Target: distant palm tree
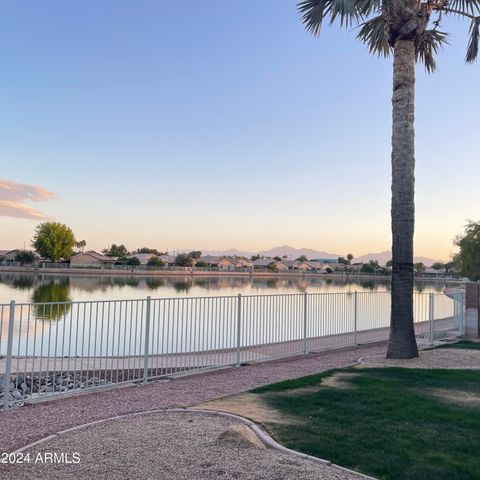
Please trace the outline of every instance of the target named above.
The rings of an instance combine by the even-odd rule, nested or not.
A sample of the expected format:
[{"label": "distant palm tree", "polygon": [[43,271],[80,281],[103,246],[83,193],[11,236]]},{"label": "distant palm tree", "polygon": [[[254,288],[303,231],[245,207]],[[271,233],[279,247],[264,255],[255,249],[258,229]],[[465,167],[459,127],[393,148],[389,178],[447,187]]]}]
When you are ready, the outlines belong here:
[{"label": "distant palm tree", "polygon": [[413,320],[413,288],[414,276],[413,253],[414,215],[414,117],[415,61],[422,62],[429,73],[436,69],[435,55],[446,42],[448,34],[439,30],[443,18],[453,16],[465,18],[471,23],[466,58],[467,63],[475,61],[478,55],[480,31],[480,0],[304,0],[297,5],[306,29],[314,35],[319,35],[323,20],[327,18],[330,24],[338,19],[341,27],[349,28],[356,24],[360,27],[356,37],[367,45],[371,53],[386,57],[393,53],[393,88],[392,105],[393,109],[392,142],[392,203],[391,207],[392,223],[392,296],[390,337],[387,354],[387,358],[412,358],[418,356]]},{"label": "distant palm tree", "polygon": [[79,251],[81,250],[82,254],[84,251],[84,249],[86,245],[86,241],[85,240],[81,240],[81,241],[76,242],[76,246]]}]

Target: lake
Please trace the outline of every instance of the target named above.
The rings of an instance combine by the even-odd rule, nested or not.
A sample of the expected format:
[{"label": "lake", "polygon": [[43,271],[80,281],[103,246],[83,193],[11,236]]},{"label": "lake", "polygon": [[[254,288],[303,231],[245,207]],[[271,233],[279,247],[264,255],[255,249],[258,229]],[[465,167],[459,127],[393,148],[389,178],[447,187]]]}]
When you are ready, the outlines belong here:
[{"label": "lake", "polygon": [[[297,351],[307,339],[314,349],[352,343],[358,332],[363,343],[388,336],[390,310],[389,279],[369,279],[330,277],[311,277],[165,276],[161,277],[27,274],[1,273],[0,278],[0,355],[5,355],[10,301],[15,300],[13,323],[13,354],[18,358],[32,356],[63,358],[139,358],[144,354],[145,342],[149,343],[148,352],[161,358],[180,361],[178,355],[190,355],[187,361],[195,361],[195,368],[213,362],[211,355],[222,351],[223,363],[231,363],[234,350],[242,347],[242,360],[250,360],[285,354],[285,348]],[[414,300],[415,320],[423,330],[429,317],[429,302],[433,300],[436,320],[454,316],[454,302],[442,293],[446,282],[417,282]],[[146,318],[151,331],[148,338]],[[431,299],[429,293],[437,293]],[[151,303],[145,299],[152,296]]]},{"label": "lake", "polygon": [[[160,276],[156,277],[126,276],[63,275],[0,273],[0,304],[6,304],[14,299],[17,303],[42,302],[53,302],[138,299],[150,296],[157,298],[167,298],[235,295],[239,293],[246,295],[297,293],[308,291],[310,293],[342,293],[355,291],[364,292],[385,292],[390,290],[390,281],[386,279],[373,279],[353,277],[348,278],[328,277],[255,277],[217,276],[194,277],[188,276]],[[447,284],[441,281],[424,280],[416,282],[416,291],[426,293],[434,292],[441,293]]]}]

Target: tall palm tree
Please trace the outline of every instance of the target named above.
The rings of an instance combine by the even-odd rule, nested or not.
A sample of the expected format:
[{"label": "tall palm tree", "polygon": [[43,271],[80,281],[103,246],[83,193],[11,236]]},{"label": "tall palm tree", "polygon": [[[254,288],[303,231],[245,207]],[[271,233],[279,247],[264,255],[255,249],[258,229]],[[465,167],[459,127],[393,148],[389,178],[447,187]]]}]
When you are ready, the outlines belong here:
[{"label": "tall palm tree", "polygon": [[413,322],[413,288],[414,276],[413,253],[414,215],[414,116],[415,62],[422,62],[429,73],[436,69],[435,55],[442,46],[447,43],[447,33],[440,30],[442,19],[452,16],[465,18],[471,24],[466,56],[466,62],[474,62],[478,55],[480,31],[480,0],[304,0],[297,4],[306,30],[318,37],[324,18],[332,24],[336,19],[344,28],[359,27],[357,38],[367,45],[370,52],[385,57],[393,55],[392,136],[392,201],[391,205],[392,245],[392,296],[390,336],[387,353],[387,358],[412,358],[418,355]]}]

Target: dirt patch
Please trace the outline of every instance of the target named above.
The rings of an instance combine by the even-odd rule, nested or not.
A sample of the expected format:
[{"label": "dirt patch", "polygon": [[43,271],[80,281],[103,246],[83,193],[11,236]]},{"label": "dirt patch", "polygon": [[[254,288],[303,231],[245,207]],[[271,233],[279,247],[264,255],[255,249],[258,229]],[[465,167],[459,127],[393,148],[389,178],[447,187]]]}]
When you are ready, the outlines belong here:
[{"label": "dirt patch", "polygon": [[[206,410],[212,410],[235,414],[249,419],[257,423],[264,424],[272,423],[285,424],[291,424],[292,420],[284,417],[281,413],[270,406],[261,394],[243,393],[242,394],[225,397],[209,402],[197,405],[193,408],[198,408]],[[323,387],[342,389],[351,389],[355,387],[348,381],[358,374],[347,372],[338,372],[325,378],[317,385],[281,392],[280,395],[291,396],[293,397],[300,394],[317,392]]]},{"label": "dirt patch", "polygon": [[284,417],[280,412],[270,407],[261,395],[246,393],[227,397],[202,404],[196,405],[195,408],[199,408],[207,410],[215,410],[235,414],[249,419],[257,423],[265,424],[266,423],[277,423],[290,424],[291,422]]},{"label": "dirt patch", "polygon": [[444,389],[438,388],[440,389],[431,389],[421,392],[426,394],[447,402],[453,404],[460,406],[475,407],[480,407],[480,394],[472,392],[460,390],[456,390]]},{"label": "dirt patch", "polygon": [[217,442],[222,443],[228,443],[233,444],[239,446],[252,447],[264,450],[265,446],[262,442],[252,430],[245,425],[232,425],[219,435]]},{"label": "dirt patch", "polygon": [[337,372],[335,374],[322,379],[321,385],[332,388],[343,389],[353,389],[354,385],[348,380],[350,380],[359,374],[348,372]]},{"label": "dirt patch", "polygon": [[327,377],[322,379],[320,383],[308,387],[304,387],[296,389],[292,389],[281,392],[280,391],[278,395],[296,397],[294,396],[301,395],[311,393],[316,393],[323,387],[342,389],[352,389],[356,387],[348,380],[353,378],[357,375],[356,373],[346,372],[336,372],[336,373]]}]

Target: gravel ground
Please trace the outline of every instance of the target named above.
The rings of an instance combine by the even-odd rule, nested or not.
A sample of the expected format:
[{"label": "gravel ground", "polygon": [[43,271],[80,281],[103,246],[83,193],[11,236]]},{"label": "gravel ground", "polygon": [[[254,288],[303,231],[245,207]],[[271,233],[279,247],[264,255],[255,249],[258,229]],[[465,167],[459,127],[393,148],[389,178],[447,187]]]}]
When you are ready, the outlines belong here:
[{"label": "gravel ground", "polygon": [[[31,464],[9,465],[0,470],[0,478],[18,478],[71,480],[98,479],[129,480],[133,478],[137,480],[157,479],[194,480],[228,479],[283,480],[354,480],[362,477],[326,465],[322,465],[271,449],[260,448],[246,441],[219,436],[234,424],[243,425],[234,420],[201,414],[164,413],[116,420],[64,434],[30,450]],[[38,453],[44,456],[46,452],[56,452],[72,453],[79,453],[80,463],[67,465],[34,463]]]},{"label": "gravel ground", "polygon": [[370,367],[375,367],[398,366],[408,368],[426,368],[455,369],[480,369],[480,350],[471,350],[450,348],[440,349],[423,350],[419,352],[419,357],[408,360],[398,360],[386,359],[384,355],[378,355],[370,356],[362,361],[362,365]]},{"label": "gravel ground", "polygon": [[372,345],[320,353],[311,355],[249,365],[238,369],[232,368],[201,374],[196,374],[165,381],[152,382],[146,385],[139,385],[80,395],[48,402],[27,405],[4,414],[0,414],[1,429],[0,442],[0,452],[10,452],[54,433],[79,425],[93,421],[130,413],[181,406],[188,406],[209,401],[224,396],[239,393],[266,384],[350,365],[361,358],[384,354],[386,349],[386,344]]}]

